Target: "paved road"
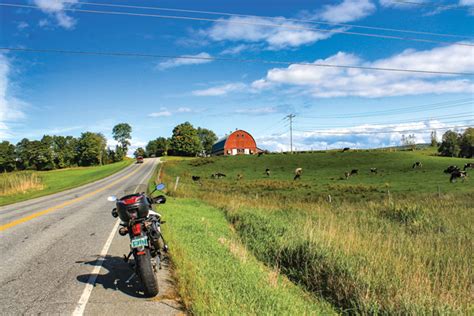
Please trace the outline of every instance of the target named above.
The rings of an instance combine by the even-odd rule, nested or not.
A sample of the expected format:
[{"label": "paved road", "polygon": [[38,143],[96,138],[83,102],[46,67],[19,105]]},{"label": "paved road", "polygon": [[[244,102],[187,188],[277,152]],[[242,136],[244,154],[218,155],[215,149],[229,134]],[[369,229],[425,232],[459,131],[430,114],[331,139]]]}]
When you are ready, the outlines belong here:
[{"label": "paved road", "polygon": [[[182,313],[166,264],[158,273],[160,293],[156,298],[150,299],[144,298],[141,286],[136,277],[126,282],[133,273],[121,258],[129,249],[128,238],[117,235],[117,221],[109,214],[114,204],[106,200],[107,196],[114,194],[119,195],[125,188],[141,183],[146,183],[151,176],[155,166],[159,163],[159,159],[146,159],[142,165],[135,164],[105,179],[68,191],[0,208],[0,314],[53,314],[118,315],[149,314],[172,315]],[[161,211],[166,214],[166,204]]]}]

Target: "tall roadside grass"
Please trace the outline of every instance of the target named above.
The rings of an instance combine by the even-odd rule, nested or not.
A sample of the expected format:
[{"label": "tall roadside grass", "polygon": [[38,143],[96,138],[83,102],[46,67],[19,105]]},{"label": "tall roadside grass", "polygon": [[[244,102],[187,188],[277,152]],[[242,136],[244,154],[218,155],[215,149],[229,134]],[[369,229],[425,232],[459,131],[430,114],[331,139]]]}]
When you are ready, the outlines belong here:
[{"label": "tall roadside grass", "polygon": [[84,167],[70,168],[50,171],[14,172],[0,175],[0,206],[18,202],[62,191],[80,186],[103,178],[111,175],[121,170],[134,162],[132,159],[126,159],[123,161],[102,166]]},{"label": "tall roadside grass", "polygon": [[223,213],[218,209],[197,200],[171,198],[161,211],[167,222],[163,227],[164,235],[170,247],[170,252],[174,268],[174,274],[177,280],[179,293],[188,311],[195,315],[328,315],[336,314],[329,304],[323,301],[315,299],[308,293],[293,284],[284,277],[277,268],[268,268],[261,263],[241,244],[237,235],[229,225]]},{"label": "tall roadside grass", "polygon": [[16,194],[20,193],[24,194],[30,191],[38,190],[42,190],[44,186],[40,178],[37,173],[31,172],[18,172],[14,173],[0,173],[0,196],[4,196]]},{"label": "tall roadside grass", "polygon": [[[410,176],[402,176],[405,170],[392,171],[392,178],[397,180],[395,193],[378,196],[377,190],[384,190],[379,185],[375,190],[368,181],[351,182],[349,190],[330,203],[322,196],[318,196],[318,184],[303,181],[299,183],[277,179],[264,179],[212,181],[206,179],[197,184],[187,179],[186,175],[198,173],[200,166],[172,162],[165,167],[164,180],[171,183],[177,175],[181,176],[180,187],[173,194],[178,197],[195,197],[223,210],[244,244],[260,260],[269,266],[282,272],[291,280],[317,295],[328,300],[343,312],[354,313],[413,314],[470,314],[474,312],[472,291],[474,259],[474,191],[468,183],[452,185],[449,192],[440,195],[416,190],[416,185],[423,187],[422,177],[418,183]],[[228,163],[229,169],[219,168],[221,172],[232,172],[232,163]],[[411,189],[402,192],[404,180]],[[367,165],[374,165],[373,161],[367,161]],[[454,190],[462,187],[460,193]]]}]

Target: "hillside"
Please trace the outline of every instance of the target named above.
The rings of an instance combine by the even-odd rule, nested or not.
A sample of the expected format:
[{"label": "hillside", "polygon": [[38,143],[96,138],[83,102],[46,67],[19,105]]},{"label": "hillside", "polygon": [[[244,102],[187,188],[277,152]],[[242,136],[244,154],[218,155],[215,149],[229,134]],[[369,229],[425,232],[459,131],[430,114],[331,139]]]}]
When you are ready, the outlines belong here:
[{"label": "hillside", "polygon": [[[448,312],[467,313],[473,309],[470,303],[470,285],[473,277],[472,266],[474,187],[471,180],[449,183],[449,176],[442,172],[449,165],[463,166],[467,159],[435,157],[430,149],[416,152],[394,151],[325,152],[306,154],[223,157],[167,162],[163,174],[164,181],[173,189],[176,177],[181,177],[177,191],[169,193],[179,199],[183,197],[197,199],[221,209],[247,249],[270,268],[277,269],[291,280],[316,296],[329,302],[339,311],[363,313],[431,313]],[[293,181],[294,171],[298,167],[304,168],[301,180]],[[343,172],[358,169],[360,173],[346,180]],[[210,175],[219,172],[227,176],[213,180]],[[417,161],[422,162],[423,168],[412,169],[412,164]],[[266,167],[272,171],[270,176],[265,175]],[[369,168],[377,168],[377,174],[371,173]],[[192,176],[201,177],[199,181],[192,181]]]}]

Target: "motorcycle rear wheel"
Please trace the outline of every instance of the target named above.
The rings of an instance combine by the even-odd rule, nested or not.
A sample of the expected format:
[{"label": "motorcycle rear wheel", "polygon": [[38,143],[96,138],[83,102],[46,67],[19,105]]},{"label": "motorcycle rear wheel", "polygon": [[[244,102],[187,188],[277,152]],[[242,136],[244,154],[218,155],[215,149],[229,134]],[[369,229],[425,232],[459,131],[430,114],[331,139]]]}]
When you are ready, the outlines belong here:
[{"label": "motorcycle rear wheel", "polygon": [[152,258],[149,249],[145,249],[145,255],[136,255],[137,269],[137,273],[141,280],[144,287],[144,292],[147,297],[153,297],[157,295],[159,291],[158,281],[152,263]]}]

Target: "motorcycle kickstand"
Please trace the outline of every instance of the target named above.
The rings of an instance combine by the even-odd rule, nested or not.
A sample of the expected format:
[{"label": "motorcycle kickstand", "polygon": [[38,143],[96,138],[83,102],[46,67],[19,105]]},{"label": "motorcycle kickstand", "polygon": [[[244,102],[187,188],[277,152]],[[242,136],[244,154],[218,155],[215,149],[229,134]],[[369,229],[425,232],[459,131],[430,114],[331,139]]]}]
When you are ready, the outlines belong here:
[{"label": "motorcycle kickstand", "polygon": [[134,273],[133,271],[132,275],[124,282],[128,284],[136,275],[135,271]]},{"label": "motorcycle kickstand", "polygon": [[132,251],[127,255],[124,254],[123,258],[124,262],[128,262],[130,257],[131,257],[131,256],[133,252]]}]

